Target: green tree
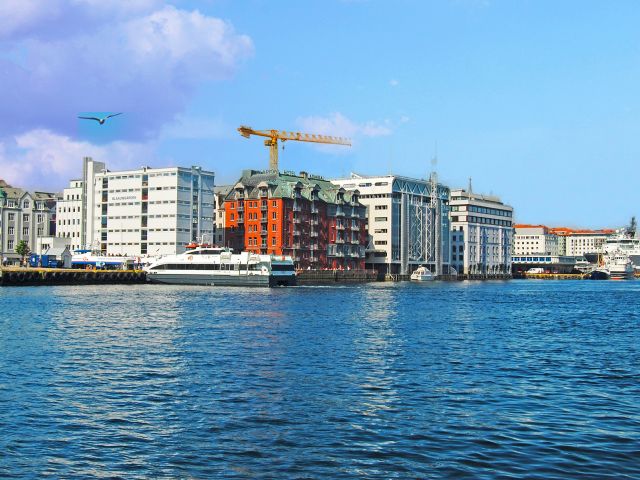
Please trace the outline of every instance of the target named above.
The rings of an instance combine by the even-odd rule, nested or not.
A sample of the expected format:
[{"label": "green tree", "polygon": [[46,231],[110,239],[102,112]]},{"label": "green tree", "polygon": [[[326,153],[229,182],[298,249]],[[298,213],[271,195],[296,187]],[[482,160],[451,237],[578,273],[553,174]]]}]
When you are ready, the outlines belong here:
[{"label": "green tree", "polygon": [[30,254],[30,249],[26,240],[20,240],[16,246],[15,248],[15,252],[22,257],[22,264],[26,263],[25,262],[25,257]]}]

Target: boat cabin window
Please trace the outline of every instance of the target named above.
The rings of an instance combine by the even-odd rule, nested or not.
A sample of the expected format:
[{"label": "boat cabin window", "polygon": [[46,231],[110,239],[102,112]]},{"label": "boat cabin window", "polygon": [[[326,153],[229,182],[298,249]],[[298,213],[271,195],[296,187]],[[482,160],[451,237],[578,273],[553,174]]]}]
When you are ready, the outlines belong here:
[{"label": "boat cabin window", "polygon": [[271,266],[272,271],[294,271],[295,269],[293,264],[272,264],[272,268]]}]

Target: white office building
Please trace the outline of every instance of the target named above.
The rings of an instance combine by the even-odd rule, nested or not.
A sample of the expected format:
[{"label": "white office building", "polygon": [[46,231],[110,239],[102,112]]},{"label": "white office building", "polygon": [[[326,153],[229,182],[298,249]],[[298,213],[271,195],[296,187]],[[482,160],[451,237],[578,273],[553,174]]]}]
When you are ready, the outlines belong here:
[{"label": "white office building", "polygon": [[451,229],[451,264],[459,274],[470,275],[509,275],[511,271],[511,253],[513,237],[513,208],[503,203],[498,197],[479,194],[461,189],[451,191],[450,211]]},{"label": "white office building", "polygon": [[375,269],[384,274],[409,274],[420,265],[428,265],[431,270],[443,274],[449,274],[449,221],[448,212],[449,188],[437,183],[435,208],[431,203],[431,184],[429,180],[416,179],[394,175],[376,176],[365,176],[352,173],[350,178],[331,180],[334,184],[342,187],[346,190],[356,190],[360,192],[359,201],[367,206],[369,242],[366,259],[366,268]]},{"label": "white office building", "polygon": [[94,186],[94,179],[96,174],[105,170],[105,163],[97,162],[90,157],[84,157],[82,178],[71,180],[69,185],[57,199],[56,216],[57,225],[56,236],[67,239],[67,243],[71,251],[91,248],[94,227],[93,222]]},{"label": "white office building", "polygon": [[516,224],[513,242],[512,256],[517,257],[532,255],[536,255],[557,256],[561,255],[559,237],[547,227],[543,225],[536,225]]},{"label": "white office building", "polygon": [[97,244],[103,253],[121,255],[151,255],[181,253],[190,242],[213,242],[214,226],[214,173],[203,170],[199,167],[184,168],[180,167],[158,168],[144,167],[138,170],[114,172],[104,171],[95,175],[93,186],[92,244]]},{"label": "white office building", "polygon": [[590,254],[599,254],[604,253],[604,245],[606,241],[616,231],[609,229],[601,230],[574,229],[563,227],[550,228],[550,232],[558,236],[559,251],[561,255],[581,257]]},{"label": "white office building", "polygon": [[4,263],[13,264],[20,264],[21,257],[14,251],[20,241],[25,240],[31,250],[35,250],[38,237],[50,235],[55,228],[54,224],[56,197],[55,193],[41,192],[35,192],[31,193],[22,189],[13,187],[0,180],[0,258]]}]

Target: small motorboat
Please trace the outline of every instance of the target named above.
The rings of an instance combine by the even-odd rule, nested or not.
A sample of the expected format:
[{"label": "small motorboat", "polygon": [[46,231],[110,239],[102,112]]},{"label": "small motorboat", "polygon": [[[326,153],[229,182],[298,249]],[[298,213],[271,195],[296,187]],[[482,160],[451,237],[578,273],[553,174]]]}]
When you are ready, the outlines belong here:
[{"label": "small motorboat", "polygon": [[435,275],[429,270],[425,266],[420,266],[412,273],[410,277],[411,281],[423,282],[426,281],[431,281],[435,280]]}]

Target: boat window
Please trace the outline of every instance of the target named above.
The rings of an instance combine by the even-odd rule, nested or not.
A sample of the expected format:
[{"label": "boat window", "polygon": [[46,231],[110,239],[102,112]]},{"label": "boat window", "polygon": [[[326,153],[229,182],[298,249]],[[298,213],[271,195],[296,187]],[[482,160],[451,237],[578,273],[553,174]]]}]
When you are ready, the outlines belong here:
[{"label": "boat window", "polygon": [[272,271],[294,271],[294,265],[292,264],[272,264]]}]

